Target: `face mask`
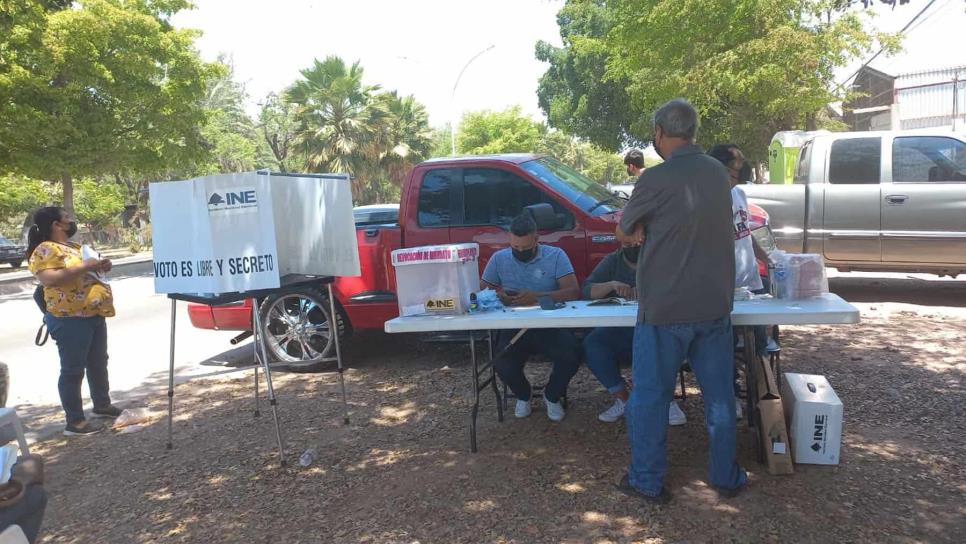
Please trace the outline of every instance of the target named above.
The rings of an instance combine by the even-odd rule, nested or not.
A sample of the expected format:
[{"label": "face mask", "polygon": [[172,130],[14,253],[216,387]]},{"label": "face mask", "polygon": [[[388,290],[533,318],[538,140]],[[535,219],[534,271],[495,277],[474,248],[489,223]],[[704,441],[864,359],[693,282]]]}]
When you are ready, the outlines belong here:
[{"label": "face mask", "polygon": [[662,153],[659,148],[658,140],[656,132],[655,131],[655,136],[652,142],[652,146],[655,151],[662,160],[666,160],[666,159]]},{"label": "face mask", "polygon": [[66,231],[65,232],[68,238],[72,237],[76,234],[78,229],[77,224],[77,223],[72,221],[68,223],[68,227]]},{"label": "face mask", "polygon": [[624,258],[633,263],[637,263],[638,261],[641,246],[622,247],[622,251]]},{"label": "face mask", "polygon": [[746,162],[738,171],[737,176],[738,181],[743,183],[746,182],[751,181],[752,168],[750,164]]},{"label": "face mask", "polygon": [[513,255],[516,260],[526,263],[533,259],[535,257],[537,248],[534,247],[527,250],[523,250],[511,249]]}]

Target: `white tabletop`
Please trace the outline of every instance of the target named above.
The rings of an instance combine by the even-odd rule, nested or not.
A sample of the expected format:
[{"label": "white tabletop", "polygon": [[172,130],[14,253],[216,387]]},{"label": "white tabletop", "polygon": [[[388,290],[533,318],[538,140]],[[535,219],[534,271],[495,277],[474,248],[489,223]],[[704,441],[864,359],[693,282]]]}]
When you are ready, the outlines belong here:
[{"label": "white tabletop", "polygon": [[[391,333],[538,328],[633,327],[636,323],[637,305],[606,305],[588,306],[588,301],[573,301],[567,303],[566,307],[554,310],[542,310],[538,307],[510,308],[503,310],[461,315],[437,315],[398,317],[385,323],[385,332]],[[859,322],[859,310],[836,295],[826,294],[821,297],[801,300],[783,300],[767,298],[735,302],[732,319],[733,325],[803,325],[826,324],[853,324]]]}]

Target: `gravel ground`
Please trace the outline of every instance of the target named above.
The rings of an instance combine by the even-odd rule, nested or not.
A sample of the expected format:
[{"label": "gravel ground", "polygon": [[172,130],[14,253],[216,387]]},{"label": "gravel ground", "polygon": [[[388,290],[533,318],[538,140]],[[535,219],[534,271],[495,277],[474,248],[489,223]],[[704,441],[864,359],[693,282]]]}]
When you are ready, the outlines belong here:
[{"label": "gravel ground", "polygon": [[[267,404],[260,419],[252,418],[251,376],[193,383],[178,388],[174,451],[165,451],[165,421],[158,418],[142,432],[46,441],[35,448],[48,458],[49,503],[44,543],[246,542],[427,543],[808,542],[960,542],[966,525],[966,445],[963,380],[966,369],[966,306],[937,308],[893,303],[862,303],[863,324],[847,327],[783,327],[783,370],[827,375],[846,406],[841,466],[797,466],[793,476],[772,476],[754,461],[753,435],[739,424],[739,457],[752,474],[749,489],[733,500],[719,500],[704,482],[707,447],[700,397],[693,381],[684,407],[689,424],[669,431],[671,505],[656,507],[628,499],[614,489],[629,460],[624,424],[599,424],[595,415],[608,405],[608,397],[585,368],[571,384],[569,417],[561,424],[549,423],[541,406],[528,420],[497,422],[493,395],[485,395],[480,417],[480,453],[468,454],[469,374],[465,346],[420,343],[415,337],[372,334],[357,337],[346,347],[351,425],[342,426],[337,375],[278,375],[276,383],[290,466],[279,469]],[[307,469],[294,462],[306,448],[317,448],[319,458]],[[146,404],[159,415],[166,409],[163,385]],[[536,383],[545,377],[547,365],[531,364],[528,369]]]}]

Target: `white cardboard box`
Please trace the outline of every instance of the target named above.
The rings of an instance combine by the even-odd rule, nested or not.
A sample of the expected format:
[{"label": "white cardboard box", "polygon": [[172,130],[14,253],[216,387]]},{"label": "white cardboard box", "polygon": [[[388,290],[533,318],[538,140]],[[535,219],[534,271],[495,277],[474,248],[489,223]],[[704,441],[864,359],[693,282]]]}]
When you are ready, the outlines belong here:
[{"label": "white cardboard box", "polygon": [[794,462],[801,464],[814,464],[835,465],[839,463],[839,457],[842,431],[843,405],[839,398],[824,376],[789,373],[785,373],[782,396],[785,400],[786,414]]},{"label": "white cardboard box", "polygon": [[479,245],[475,243],[424,246],[395,250],[390,254],[395,271],[400,316],[432,314],[465,314],[469,311],[470,294],[480,290],[479,262]]},{"label": "white cardboard box", "polygon": [[356,276],[360,273],[349,178],[344,175],[274,174],[251,172],[208,176],[184,181],[150,183],[150,196],[156,293],[219,293],[280,287],[282,278],[291,275],[330,276]]}]

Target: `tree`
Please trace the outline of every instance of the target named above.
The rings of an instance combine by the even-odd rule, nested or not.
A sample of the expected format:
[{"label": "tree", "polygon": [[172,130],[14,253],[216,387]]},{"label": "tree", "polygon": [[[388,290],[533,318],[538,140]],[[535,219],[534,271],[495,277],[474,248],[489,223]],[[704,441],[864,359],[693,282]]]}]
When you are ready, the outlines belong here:
[{"label": "tree", "polygon": [[106,182],[99,182],[88,178],[84,178],[76,181],[76,216],[78,221],[89,226],[91,230],[98,230],[114,220],[124,210],[124,198],[120,187],[114,183]]},{"label": "tree", "polygon": [[331,56],[322,61],[315,60],[313,66],[301,72],[303,77],[286,90],[283,98],[294,106],[293,148],[303,157],[305,169],[316,172],[338,172],[352,174],[354,195],[357,202],[368,203],[397,198],[402,181],[413,165],[429,155],[433,141],[425,108],[411,96],[400,97],[396,92],[384,92],[378,85],[368,85],[363,82],[363,70],[358,62],[348,65],[338,57]]},{"label": "tree", "polygon": [[208,151],[206,160],[197,173],[208,174],[250,171],[256,169],[258,142],[253,122],[244,109],[247,94],[243,85],[234,80],[234,66],[231,60],[221,54],[216,63],[222,67],[208,82],[206,94],[202,102],[202,107],[206,115],[206,122],[201,131],[204,146]]},{"label": "tree", "polygon": [[472,154],[507,153],[533,153],[550,155],[602,184],[621,182],[626,178],[625,168],[619,155],[602,149],[585,140],[571,136],[559,130],[549,129],[544,125],[522,114],[519,107],[512,107],[500,112],[482,111],[468,113],[463,117],[457,138],[460,151]]},{"label": "tree", "polygon": [[418,163],[428,158],[433,144],[433,132],[429,125],[427,113],[424,106],[410,96],[401,97],[394,91],[380,95],[380,100],[385,102],[384,107],[388,113],[382,137],[380,158],[376,177],[381,181],[379,191],[369,199],[375,202],[388,202],[391,196],[394,201],[398,198],[402,185],[411,169]]},{"label": "tree", "polygon": [[62,183],[64,207],[73,208],[73,178],[96,177],[121,171],[155,172],[204,156],[200,127],[205,125],[205,113],[201,105],[206,83],[222,68],[202,62],[192,45],[197,32],[172,28],[169,17],[190,4],[185,0],[80,0],[67,9],[56,9],[70,2],[41,2],[29,0],[10,0],[6,17],[0,17],[0,49],[4,54],[0,66],[0,148],[0,170]]},{"label": "tree", "polygon": [[368,182],[380,155],[380,139],[389,115],[384,104],[374,98],[381,87],[363,84],[363,70],[358,62],[348,66],[339,57],[331,56],[322,61],[314,61],[313,66],[300,72],[303,78],[293,84],[285,93],[286,100],[296,105],[295,117],[296,121],[295,145],[304,156],[306,169],[313,172],[333,172],[348,173],[354,176],[354,186],[357,196]]},{"label": "tree", "polygon": [[266,148],[274,167],[283,172],[291,171],[299,159],[294,156],[293,145],[296,131],[295,108],[292,104],[283,100],[276,93],[270,93],[263,102],[260,111],[257,129],[261,138],[261,144]]},{"label": "tree", "polygon": [[537,93],[539,105],[547,117],[550,126],[587,139],[599,146],[616,151],[624,146],[638,144],[648,134],[641,119],[631,106],[627,91],[628,81],[615,75],[607,76],[606,72],[610,53],[604,40],[614,25],[615,11],[602,0],[569,0],[558,14],[557,19],[564,47],[558,48],[540,40],[536,46],[536,59],[549,63],[548,69],[539,80]]},{"label": "tree", "polygon": [[47,188],[42,181],[15,175],[0,175],[0,225],[15,225],[19,228],[23,223],[25,217],[40,207],[48,203],[50,199]]},{"label": "tree", "polygon": [[519,106],[513,106],[505,110],[497,112],[487,111],[467,112],[462,118],[457,134],[457,153],[468,154],[519,153],[535,152],[545,129],[543,125],[522,114]]},{"label": "tree", "polygon": [[[897,45],[893,36],[868,33],[863,27],[861,13],[854,10],[838,11],[835,17],[822,19],[831,3],[794,0],[693,0],[683,3],[672,0],[570,0],[561,14],[576,14],[561,25],[566,52],[557,55],[580,68],[579,60],[590,58],[606,68],[601,74],[586,67],[574,71],[570,79],[565,78],[567,64],[553,63],[545,76],[549,108],[544,108],[553,122],[567,122],[578,128],[575,133],[609,145],[604,135],[581,127],[581,123],[595,123],[595,117],[605,118],[598,111],[575,109],[574,119],[563,118],[551,107],[571,96],[581,96],[586,103],[620,104],[620,93],[609,103],[604,89],[595,83],[598,79],[624,89],[627,99],[622,117],[634,120],[626,127],[612,120],[609,131],[626,131],[632,139],[650,139],[650,113],[662,102],[682,95],[696,105],[702,118],[701,140],[707,142],[731,141],[741,146],[752,160],[764,160],[770,138],[777,131],[802,127],[828,104],[842,99],[847,91],[834,86],[834,70],[868,50],[876,40],[892,51]],[[604,21],[595,27],[586,21]]]}]

